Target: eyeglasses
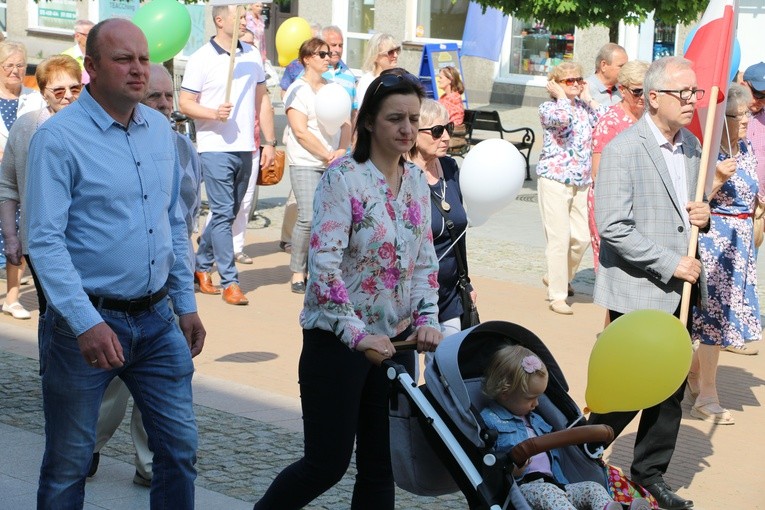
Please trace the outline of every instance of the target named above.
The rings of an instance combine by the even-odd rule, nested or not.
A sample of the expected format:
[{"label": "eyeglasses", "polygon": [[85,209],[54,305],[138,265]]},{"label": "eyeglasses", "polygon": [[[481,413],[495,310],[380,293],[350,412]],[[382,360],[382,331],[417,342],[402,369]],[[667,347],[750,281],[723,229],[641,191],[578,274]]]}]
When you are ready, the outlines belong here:
[{"label": "eyeglasses", "polygon": [[696,100],[700,100],[704,97],[705,93],[705,89],[687,89],[681,90],[661,89],[656,92],[671,94],[669,95],[676,95],[683,101],[689,101],[695,95]]},{"label": "eyeglasses", "polygon": [[332,53],[331,51],[319,51],[314,53],[314,55],[316,55],[320,57],[322,59],[329,57],[331,57]]},{"label": "eyeglasses", "polygon": [[581,84],[584,82],[584,78],[580,77],[575,77],[577,78],[568,78],[560,80],[559,79],[559,83],[564,83],[568,86],[572,86],[576,84]]},{"label": "eyeglasses", "polygon": [[79,32],[75,32],[75,34],[76,34],[86,37],[90,34],[87,33]]},{"label": "eyeglasses", "polygon": [[53,88],[46,87],[46,90],[50,91],[58,101],[65,97],[67,90],[70,91],[73,96],[78,96],[82,89],[82,84],[77,84],[77,85],[57,87]]},{"label": "eyeglasses", "polygon": [[446,131],[451,137],[454,130],[454,122],[450,122],[444,125],[437,125],[427,128],[421,128],[417,130],[420,132],[430,132],[431,136],[435,139],[440,139]]},{"label": "eyeglasses", "polygon": [[637,88],[633,89],[626,87],[623,88],[628,91],[635,97],[639,97],[643,95],[644,89],[642,88]]},{"label": "eyeglasses", "polygon": [[740,114],[732,115],[726,114],[725,117],[729,119],[736,120],[740,121],[746,118],[750,118],[753,114],[749,111],[747,111]]},{"label": "eyeglasses", "polygon": [[3,66],[2,64],[2,69],[7,72],[11,72],[14,68],[20,72],[26,69],[26,64],[4,64]]},{"label": "eyeglasses", "polygon": [[393,87],[405,80],[416,85],[417,87],[421,88],[422,84],[418,78],[410,73],[406,72],[399,74],[395,74],[391,72],[385,72],[378,77],[380,81],[370,96],[368,92],[365,96],[374,97],[382,87],[387,88]]},{"label": "eyeglasses", "polygon": [[402,49],[401,46],[397,46],[385,52],[381,52],[380,55],[386,55],[390,58],[392,58],[396,55],[400,53]]}]

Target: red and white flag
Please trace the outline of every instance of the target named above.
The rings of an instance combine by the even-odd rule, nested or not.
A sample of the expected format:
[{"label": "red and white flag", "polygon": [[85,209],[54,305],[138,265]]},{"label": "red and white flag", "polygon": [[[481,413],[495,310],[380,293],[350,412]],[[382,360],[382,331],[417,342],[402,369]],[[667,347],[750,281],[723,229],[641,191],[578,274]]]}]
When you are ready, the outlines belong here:
[{"label": "red and white flag", "polygon": [[[725,105],[730,79],[730,67],[736,31],[738,10],[738,0],[711,0],[684,56],[693,62],[699,89],[704,89],[706,93],[702,100],[698,101],[695,115],[689,128],[702,142],[711,143],[713,148],[710,152],[708,174],[713,176],[718,154],[717,148],[721,138],[725,117]],[[719,103],[715,113],[714,127],[710,133],[703,133],[711,102]],[[711,91],[713,86],[717,86],[720,90],[716,97],[712,97]]]}]

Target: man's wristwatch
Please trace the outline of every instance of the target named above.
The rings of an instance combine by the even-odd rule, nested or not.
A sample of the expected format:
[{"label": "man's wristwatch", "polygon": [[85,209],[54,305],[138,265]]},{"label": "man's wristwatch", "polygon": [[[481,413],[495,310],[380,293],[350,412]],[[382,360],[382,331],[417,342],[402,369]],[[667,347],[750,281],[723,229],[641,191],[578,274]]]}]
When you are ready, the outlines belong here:
[{"label": "man's wristwatch", "polygon": [[270,146],[275,147],[277,146],[277,142],[276,140],[272,140],[270,141],[266,140],[261,143],[262,146]]}]

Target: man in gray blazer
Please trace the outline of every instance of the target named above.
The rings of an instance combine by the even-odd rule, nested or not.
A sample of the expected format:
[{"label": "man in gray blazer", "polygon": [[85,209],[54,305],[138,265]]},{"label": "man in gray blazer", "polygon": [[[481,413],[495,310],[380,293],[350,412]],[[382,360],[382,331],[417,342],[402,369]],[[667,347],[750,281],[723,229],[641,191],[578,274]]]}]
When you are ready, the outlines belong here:
[{"label": "man in gray blazer", "polygon": [[[596,221],[601,238],[600,267],[595,284],[594,301],[608,309],[612,320],[631,311],[643,309],[659,309],[678,315],[683,284],[701,282],[703,301],[704,277],[700,260],[686,256],[691,225],[708,228],[710,211],[707,203],[691,201],[696,189],[701,152],[699,141],[685,128],[691,121],[697,101],[705,92],[697,89],[697,81],[690,62],[680,57],[669,57],[653,62],[644,79],[647,113],[633,126],[605,146],[599,171],[595,201]],[[663,480],[674,450],[682,416],[681,403],[685,387],[684,383],[675,393],[662,403],[642,411],[631,470],[632,478],[645,487],[656,497],[661,509],[680,510],[693,508],[693,502],[676,495]],[[620,412],[592,416],[589,422],[610,424],[618,435],[638,412]]]}]

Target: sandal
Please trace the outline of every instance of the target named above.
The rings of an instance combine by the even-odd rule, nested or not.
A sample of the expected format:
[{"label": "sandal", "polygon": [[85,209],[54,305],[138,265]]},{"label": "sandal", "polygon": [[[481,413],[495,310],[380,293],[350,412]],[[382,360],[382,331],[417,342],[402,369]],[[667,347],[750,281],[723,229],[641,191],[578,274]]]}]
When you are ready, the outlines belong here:
[{"label": "sandal", "polygon": [[4,314],[11,315],[13,318],[23,320],[31,318],[31,313],[25,309],[22,304],[18,301],[10,304],[4,302],[2,305],[2,311]]},{"label": "sandal", "polygon": [[722,348],[723,351],[731,352],[736,354],[747,355],[758,355],[759,349],[752,347],[750,347],[745,344],[743,345],[729,345]]},{"label": "sandal", "polygon": [[235,258],[236,262],[244,264],[252,264],[253,262],[252,258],[243,252],[238,252],[240,253],[235,254]]},{"label": "sandal", "polygon": [[[695,404],[697,398],[699,394],[698,383],[698,374],[694,372],[689,372],[687,377],[686,392],[692,405]],[[694,385],[696,386],[696,390],[693,389]]]},{"label": "sandal", "polygon": [[721,425],[730,425],[735,424],[735,420],[731,414],[727,409],[721,407],[717,401],[713,401],[702,404],[694,404],[690,412],[690,415],[695,418],[699,419],[703,421],[710,422]]}]

